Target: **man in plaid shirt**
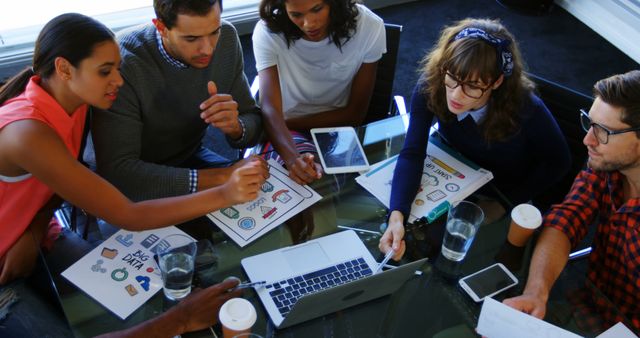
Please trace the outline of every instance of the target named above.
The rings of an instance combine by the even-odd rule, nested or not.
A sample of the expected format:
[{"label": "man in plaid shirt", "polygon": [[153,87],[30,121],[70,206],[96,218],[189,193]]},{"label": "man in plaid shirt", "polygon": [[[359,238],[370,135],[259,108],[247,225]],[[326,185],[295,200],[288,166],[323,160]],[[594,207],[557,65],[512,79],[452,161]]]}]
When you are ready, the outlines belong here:
[{"label": "man in plaid shirt", "polygon": [[595,100],[589,112],[581,111],[581,123],[587,133],[583,140],[588,149],[588,168],[579,173],[563,203],[554,205],[544,217],[544,227],[535,249],[530,268],[526,287],[522,295],[503,301],[508,305],[539,318],[545,317],[547,299],[552,287],[568,260],[569,253],[586,235],[590,225],[595,224],[597,228],[589,260],[589,268],[587,277],[604,297],[591,297],[600,309],[610,301],[617,311],[599,311],[603,325],[607,327],[627,318],[635,331],[640,331],[640,71],[636,70],[597,81],[594,87]]}]

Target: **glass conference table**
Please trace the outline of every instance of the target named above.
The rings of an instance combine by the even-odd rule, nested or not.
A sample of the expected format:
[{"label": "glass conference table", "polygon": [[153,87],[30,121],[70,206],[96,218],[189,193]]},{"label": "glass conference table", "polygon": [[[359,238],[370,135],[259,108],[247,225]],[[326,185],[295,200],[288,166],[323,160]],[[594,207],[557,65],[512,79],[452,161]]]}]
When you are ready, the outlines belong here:
[{"label": "glass conference table", "polygon": [[[481,306],[473,301],[457,284],[459,278],[494,263],[494,258],[505,239],[509,221],[508,217],[501,217],[481,227],[466,258],[460,263],[449,262],[439,255],[446,215],[431,224],[424,223],[411,227],[407,235],[408,251],[400,264],[426,257],[431,259],[422,268],[423,274],[410,279],[393,294],[284,329],[277,329],[271,324],[257,295],[250,289],[243,296],[254,304],[258,312],[258,319],[252,331],[265,337],[283,336],[290,337],[473,337]],[[199,239],[207,239],[212,242],[216,261],[198,275],[197,282],[204,286],[220,281],[229,275],[247,280],[239,262],[242,258],[347,229],[356,229],[361,239],[379,262],[382,257],[377,248],[388,210],[379,201],[355,182],[356,174],[327,175],[312,186],[324,199],[295,217],[242,249],[204,217],[181,225],[182,229]],[[71,329],[77,337],[88,337],[107,332],[126,328],[156,316],[170,305],[160,291],[125,320],[121,320],[69,282],[57,272],[52,271],[52,279]],[[601,332],[607,328],[586,329],[575,323],[574,318],[578,308],[586,308],[572,305],[568,299],[585,288],[585,260],[577,262],[570,262],[558,281],[549,302],[547,321],[586,336]],[[357,130],[370,163],[375,163],[395,155],[401,150],[408,121],[408,116],[396,116],[361,127]],[[496,297],[498,300],[519,294],[524,286],[532,243],[525,251],[524,265],[516,273],[521,284]],[[183,335],[187,337],[212,337],[209,329]]]}]

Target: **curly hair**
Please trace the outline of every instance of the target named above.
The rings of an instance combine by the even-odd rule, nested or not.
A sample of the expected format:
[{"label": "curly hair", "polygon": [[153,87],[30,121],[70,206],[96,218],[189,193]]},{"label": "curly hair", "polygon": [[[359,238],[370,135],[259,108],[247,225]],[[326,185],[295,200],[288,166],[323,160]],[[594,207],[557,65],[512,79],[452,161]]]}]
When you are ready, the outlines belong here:
[{"label": "curly hair", "polygon": [[168,29],[172,29],[175,25],[178,14],[194,14],[200,16],[204,16],[208,14],[213,6],[218,3],[220,7],[220,11],[222,11],[222,0],[186,0],[188,1],[180,0],[154,0],[154,9],[156,16]]},{"label": "curly hair", "polygon": [[449,72],[461,79],[480,79],[486,84],[494,83],[502,74],[502,69],[498,62],[498,57],[496,48],[481,39],[463,38],[454,41],[454,37],[465,28],[478,28],[495,37],[510,40],[509,49],[513,56],[513,68],[510,76],[505,76],[502,84],[492,91],[488,104],[486,116],[480,125],[484,137],[487,142],[504,140],[515,133],[520,129],[520,122],[516,113],[521,106],[524,97],[535,89],[535,85],[524,72],[524,66],[518,45],[512,34],[497,20],[466,18],[444,28],[436,45],[422,60],[420,69],[421,79],[424,83],[423,90],[429,101],[429,107],[440,120],[446,123],[454,120],[454,114],[448,111],[444,81],[445,71]]},{"label": "curly hair", "polygon": [[[633,127],[640,127],[640,70],[633,70],[626,73],[612,76],[598,81],[594,86],[593,90],[594,96],[599,98],[606,103],[622,109],[621,121]],[[636,131],[636,136],[640,139],[640,131]]]},{"label": "curly hair", "polygon": [[[330,40],[340,49],[353,35],[356,29],[357,24],[356,19],[358,12],[356,4],[356,0],[322,0],[330,8],[328,33]],[[261,0],[259,8],[260,18],[264,20],[269,30],[275,33],[281,33],[285,36],[288,48],[294,41],[303,37],[304,33],[289,19],[285,6],[286,0]]]}]

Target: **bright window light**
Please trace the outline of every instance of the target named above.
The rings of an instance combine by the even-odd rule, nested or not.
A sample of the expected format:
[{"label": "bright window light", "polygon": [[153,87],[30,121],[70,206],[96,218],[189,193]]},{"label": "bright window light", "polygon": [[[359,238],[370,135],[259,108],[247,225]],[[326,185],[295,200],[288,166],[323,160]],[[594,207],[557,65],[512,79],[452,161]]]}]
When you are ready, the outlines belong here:
[{"label": "bright window light", "polygon": [[[98,1],[76,0],[60,0],[56,1],[48,0],[31,0],[29,1],[12,1],[11,9],[6,8],[0,12],[0,32],[31,26],[41,26],[57,15],[69,12],[75,12],[87,15],[93,16],[144,7],[148,7],[152,5],[152,0],[120,0]],[[232,0],[228,2],[235,2]]]}]

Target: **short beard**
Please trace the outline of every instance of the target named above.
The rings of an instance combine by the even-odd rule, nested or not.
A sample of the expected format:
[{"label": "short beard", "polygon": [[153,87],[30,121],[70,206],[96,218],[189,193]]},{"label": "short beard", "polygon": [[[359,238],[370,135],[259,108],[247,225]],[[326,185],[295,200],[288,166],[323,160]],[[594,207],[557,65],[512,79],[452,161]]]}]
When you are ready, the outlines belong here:
[{"label": "short beard", "polygon": [[617,161],[615,162],[608,161],[595,166],[593,162],[590,158],[587,163],[587,166],[591,168],[596,171],[602,171],[606,172],[621,171],[636,167],[638,166],[638,161],[624,162]]}]

